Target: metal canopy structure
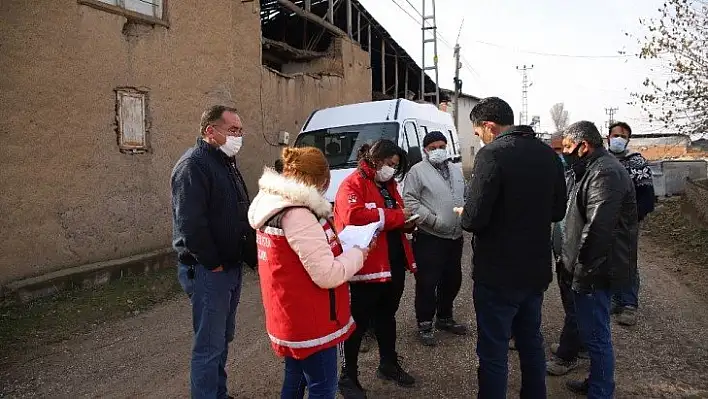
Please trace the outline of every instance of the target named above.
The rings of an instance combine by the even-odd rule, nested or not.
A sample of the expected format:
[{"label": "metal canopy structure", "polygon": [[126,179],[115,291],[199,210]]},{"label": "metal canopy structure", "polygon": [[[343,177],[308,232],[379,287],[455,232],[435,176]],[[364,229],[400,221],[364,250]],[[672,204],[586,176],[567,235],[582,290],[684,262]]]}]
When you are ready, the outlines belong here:
[{"label": "metal canopy structure", "polygon": [[[320,58],[331,57],[334,39],[343,37],[348,38],[370,54],[373,100],[404,98],[412,100],[422,100],[421,81],[425,82],[424,93],[436,92],[436,85],[429,76],[423,74],[421,68],[413,59],[365,9],[357,0],[260,0],[263,55],[263,64],[278,71],[288,62],[307,62]],[[442,98],[448,97],[441,93]]]}]

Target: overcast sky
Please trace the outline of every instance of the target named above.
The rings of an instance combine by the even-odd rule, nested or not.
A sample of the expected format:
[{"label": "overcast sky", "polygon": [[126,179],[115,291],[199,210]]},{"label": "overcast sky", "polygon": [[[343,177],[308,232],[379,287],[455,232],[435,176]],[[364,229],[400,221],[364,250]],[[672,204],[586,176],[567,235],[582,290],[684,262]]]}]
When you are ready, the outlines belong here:
[{"label": "overcast sky", "polygon": [[[510,102],[517,116],[521,110],[521,74],[515,66],[534,64],[529,74],[529,116],[540,115],[542,130],[553,130],[548,109],[555,103],[564,101],[572,122],[585,118],[603,126],[607,118],[605,108],[618,107],[615,119],[629,122],[637,133],[661,132],[660,127],[648,123],[646,116],[638,107],[627,105],[631,92],[642,89],[641,83],[650,72],[648,63],[633,56],[619,56],[620,49],[635,55],[638,46],[635,39],[626,36],[625,32],[640,34],[639,17],[656,17],[661,0],[596,0],[592,1],[530,0],[436,0],[439,49],[440,87],[452,89],[454,72],[453,46],[461,23],[464,18],[460,39],[464,66],[461,72],[464,92],[481,97],[496,95]],[[359,0],[367,9],[420,64],[421,42],[420,23],[404,13],[395,3],[399,4],[418,19],[423,0]]]}]

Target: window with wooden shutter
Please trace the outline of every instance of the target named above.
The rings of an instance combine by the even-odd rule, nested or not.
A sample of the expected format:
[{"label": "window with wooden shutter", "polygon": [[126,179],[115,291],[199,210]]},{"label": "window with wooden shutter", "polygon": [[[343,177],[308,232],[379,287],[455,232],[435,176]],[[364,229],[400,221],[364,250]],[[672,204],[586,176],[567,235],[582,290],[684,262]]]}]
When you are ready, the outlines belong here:
[{"label": "window with wooden shutter", "polygon": [[89,6],[109,12],[123,15],[133,21],[137,21],[145,23],[156,24],[167,26],[164,10],[167,0],[78,0],[78,3]]},{"label": "window with wooden shutter", "polygon": [[118,141],[119,147],[122,152],[135,153],[142,153],[148,151],[147,134],[147,93],[134,89],[123,88],[116,90],[117,112],[116,118],[118,127]]}]

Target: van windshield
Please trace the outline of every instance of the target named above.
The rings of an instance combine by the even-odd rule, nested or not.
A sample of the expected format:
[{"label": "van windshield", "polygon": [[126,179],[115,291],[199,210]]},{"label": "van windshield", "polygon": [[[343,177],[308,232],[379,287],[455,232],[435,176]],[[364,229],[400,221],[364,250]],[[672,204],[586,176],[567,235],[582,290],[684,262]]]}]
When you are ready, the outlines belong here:
[{"label": "van windshield", "polygon": [[397,143],[399,126],[398,122],[386,122],[382,123],[354,125],[330,128],[302,133],[298,137],[295,143],[295,147],[316,147],[323,151],[332,169],[352,167],[357,165],[357,153],[360,147],[365,144],[371,144],[380,139],[387,139]]}]

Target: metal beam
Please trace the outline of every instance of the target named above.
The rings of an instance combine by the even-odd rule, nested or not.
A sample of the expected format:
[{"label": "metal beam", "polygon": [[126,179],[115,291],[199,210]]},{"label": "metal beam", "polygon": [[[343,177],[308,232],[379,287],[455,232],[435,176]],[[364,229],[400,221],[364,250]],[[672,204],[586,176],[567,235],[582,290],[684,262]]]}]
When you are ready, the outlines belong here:
[{"label": "metal beam", "polygon": [[382,92],[385,96],[386,92],[386,82],[385,55],[385,41],[382,36],[381,41],[381,76],[382,88]]},{"label": "metal beam", "polygon": [[394,58],[395,60],[395,68],[394,66],[395,76],[394,83],[395,97],[393,98],[398,98],[399,96],[399,78],[398,76],[399,72],[399,68],[398,61],[399,61],[397,53],[396,53]]},{"label": "metal beam", "polygon": [[328,4],[327,19],[330,23],[333,23],[334,13],[334,0],[328,0]]},{"label": "metal beam", "polygon": [[[424,97],[425,91],[425,77],[423,76],[421,76],[420,85],[420,100],[424,100],[426,98]],[[421,67],[421,75],[424,75],[425,73],[425,72]]]},{"label": "metal beam", "polygon": [[311,0],[305,0],[305,10],[309,12],[311,11]]},{"label": "metal beam", "polygon": [[335,35],[339,37],[346,37],[346,32],[345,32],[336,26],[331,23],[324,20],[320,17],[299,7],[290,1],[288,0],[277,0],[278,4],[286,8],[297,15],[326,29]]},{"label": "metal beam", "polygon": [[408,88],[409,74],[409,70],[408,65],[404,63],[405,67],[406,67],[404,81],[404,98],[407,99],[408,99]]},{"label": "metal beam", "polygon": [[352,5],[351,0],[346,0],[346,6],[347,28],[347,33],[350,39],[353,37],[352,18]]},{"label": "metal beam", "polygon": [[361,43],[361,12],[359,9],[359,11],[357,14],[357,42]]},{"label": "metal beam", "polygon": [[368,45],[367,50],[369,53],[370,59],[371,61],[371,57],[372,51],[371,53],[372,41],[372,37],[371,24],[369,21],[368,26]]}]

